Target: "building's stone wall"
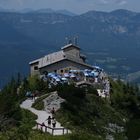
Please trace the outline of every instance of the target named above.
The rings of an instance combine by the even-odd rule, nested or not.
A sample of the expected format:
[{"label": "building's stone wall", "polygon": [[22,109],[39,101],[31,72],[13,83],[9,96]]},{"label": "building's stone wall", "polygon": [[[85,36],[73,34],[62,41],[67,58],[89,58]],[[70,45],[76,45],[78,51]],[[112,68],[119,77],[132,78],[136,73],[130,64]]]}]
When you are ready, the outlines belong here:
[{"label": "building's stone wall", "polygon": [[80,56],[80,50],[74,47],[71,47],[63,50],[66,58],[69,58],[75,60],[77,63],[77,61],[83,63],[84,62],[82,58]]},{"label": "building's stone wall", "polygon": [[75,48],[76,47],[71,47],[63,50],[66,56],[69,55],[70,55],[78,59],[80,58],[80,50]]},{"label": "building's stone wall", "polygon": [[31,75],[38,75],[40,73],[38,67],[38,63],[34,63],[36,64],[30,65],[30,67]]},{"label": "building's stone wall", "polygon": [[72,69],[75,70],[81,70],[88,69],[90,68],[81,64],[76,63],[68,60],[64,60],[62,61],[61,61],[57,63],[50,65],[40,69],[40,74],[43,74],[45,71],[50,72],[64,73]]}]

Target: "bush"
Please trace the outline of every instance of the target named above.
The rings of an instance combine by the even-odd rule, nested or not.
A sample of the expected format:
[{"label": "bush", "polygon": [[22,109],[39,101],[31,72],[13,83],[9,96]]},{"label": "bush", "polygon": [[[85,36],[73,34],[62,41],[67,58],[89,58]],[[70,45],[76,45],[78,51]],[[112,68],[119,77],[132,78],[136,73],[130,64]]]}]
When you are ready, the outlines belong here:
[{"label": "bush", "polygon": [[127,130],[126,134],[127,134],[129,140],[136,140],[140,138],[140,132],[139,134],[140,130],[140,119],[134,119],[130,120],[127,124]]},{"label": "bush", "polygon": [[86,96],[85,92],[86,91],[82,88],[75,87],[74,85],[64,85],[66,86],[61,86],[58,90],[58,95],[63,98],[65,99],[69,102],[76,105],[80,104],[82,101],[83,100],[85,99],[85,94]]},{"label": "bush", "polygon": [[32,106],[34,108],[38,110],[43,110],[44,108],[44,104],[43,99],[47,98],[50,94],[46,94],[44,95],[43,95],[35,100],[35,101]]}]

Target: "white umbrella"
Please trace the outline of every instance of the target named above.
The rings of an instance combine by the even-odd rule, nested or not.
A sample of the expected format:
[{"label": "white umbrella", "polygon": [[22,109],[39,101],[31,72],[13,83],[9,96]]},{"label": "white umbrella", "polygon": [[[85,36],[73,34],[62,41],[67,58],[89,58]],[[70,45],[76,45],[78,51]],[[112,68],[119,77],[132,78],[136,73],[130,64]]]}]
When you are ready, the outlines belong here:
[{"label": "white umbrella", "polygon": [[71,74],[70,77],[72,78],[77,77],[73,74]]},{"label": "white umbrella", "polygon": [[84,71],[89,73],[90,72],[92,71],[88,69],[85,69]]},{"label": "white umbrella", "polygon": [[67,73],[64,73],[64,77],[69,77],[71,76]]},{"label": "white umbrella", "polygon": [[67,81],[68,79],[64,77],[60,79],[64,80],[62,81]]},{"label": "white umbrella", "polygon": [[88,76],[90,75],[86,72],[84,72],[84,76]]},{"label": "white umbrella", "polygon": [[72,73],[77,72],[78,72],[78,70],[70,70],[70,72],[74,72]]},{"label": "white umbrella", "polygon": [[57,81],[55,82],[59,82],[62,81],[58,78],[54,79]]},{"label": "white umbrella", "polygon": [[48,73],[48,75],[46,76],[53,78],[51,77],[56,76],[52,73]]},{"label": "white umbrella", "polygon": [[93,76],[98,76],[100,74],[97,72],[93,71],[91,73],[95,75]]}]

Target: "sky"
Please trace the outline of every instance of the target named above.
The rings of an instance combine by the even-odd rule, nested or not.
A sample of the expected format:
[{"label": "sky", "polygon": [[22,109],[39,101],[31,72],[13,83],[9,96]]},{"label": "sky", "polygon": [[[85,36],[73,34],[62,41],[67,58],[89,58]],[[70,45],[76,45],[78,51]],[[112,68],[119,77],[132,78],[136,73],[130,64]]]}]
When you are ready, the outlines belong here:
[{"label": "sky", "polygon": [[126,9],[138,12],[140,12],[140,0],[0,0],[0,8],[7,9],[14,9],[18,10],[28,8],[35,9],[39,9],[50,8],[56,10],[65,9],[75,13],[80,14],[91,10],[104,11],[112,11],[116,9]]}]

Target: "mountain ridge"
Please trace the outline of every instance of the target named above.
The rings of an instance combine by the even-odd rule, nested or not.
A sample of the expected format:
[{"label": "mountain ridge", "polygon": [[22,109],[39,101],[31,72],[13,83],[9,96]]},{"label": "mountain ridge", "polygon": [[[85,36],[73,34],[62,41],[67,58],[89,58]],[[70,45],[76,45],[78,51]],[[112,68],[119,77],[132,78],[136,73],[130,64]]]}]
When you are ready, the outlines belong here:
[{"label": "mountain ridge", "polygon": [[20,10],[10,9],[5,9],[0,7],[0,12],[11,13],[18,13],[22,14],[33,13],[55,13],[62,14],[70,16],[74,16],[78,15],[74,13],[65,9],[58,10],[54,10],[50,8],[36,9],[36,10],[29,8],[25,8]]}]

